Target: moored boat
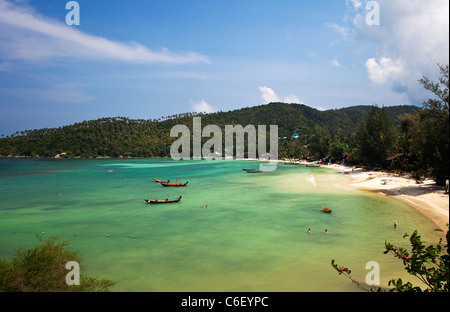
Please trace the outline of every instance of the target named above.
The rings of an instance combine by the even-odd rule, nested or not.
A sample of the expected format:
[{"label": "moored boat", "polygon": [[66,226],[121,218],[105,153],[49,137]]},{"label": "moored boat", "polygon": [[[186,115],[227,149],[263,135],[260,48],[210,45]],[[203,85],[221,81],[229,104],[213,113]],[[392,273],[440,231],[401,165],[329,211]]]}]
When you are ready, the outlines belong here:
[{"label": "moored boat", "polygon": [[325,207],[323,207],[323,212],[330,213],[333,211]]},{"label": "moored boat", "polygon": [[161,182],[168,183],[171,181],[169,180],[166,181],[154,178],[155,182],[160,183]]},{"label": "moored boat", "polygon": [[247,170],[246,173],[260,173],[263,171],[259,170]]},{"label": "moored boat", "polygon": [[189,183],[188,182],[184,183],[174,183],[164,182],[160,182],[161,185],[166,186],[172,186],[176,187],[185,186]]},{"label": "moored boat", "polygon": [[181,195],[179,198],[173,199],[166,199],[160,200],[156,199],[143,199],[148,203],[152,204],[169,203],[175,203],[180,201],[182,197]]}]

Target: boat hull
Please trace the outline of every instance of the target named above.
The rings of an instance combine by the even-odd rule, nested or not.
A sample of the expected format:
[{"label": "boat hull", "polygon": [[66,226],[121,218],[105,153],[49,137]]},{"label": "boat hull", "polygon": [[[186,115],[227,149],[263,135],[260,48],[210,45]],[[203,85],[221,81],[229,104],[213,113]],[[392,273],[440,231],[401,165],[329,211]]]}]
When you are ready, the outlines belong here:
[{"label": "boat hull", "polygon": [[160,182],[161,185],[168,187],[180,187],[185,186],[189,183],[188,182],[184,183],[172,183]]},{"label": "boat hull", "polygon": [[179,198],[175,199],[156,200],[150,199],[145,199],[143,200],[150,204],[157,204],[172,203],[176,203],[181,201],[181,195]]}]

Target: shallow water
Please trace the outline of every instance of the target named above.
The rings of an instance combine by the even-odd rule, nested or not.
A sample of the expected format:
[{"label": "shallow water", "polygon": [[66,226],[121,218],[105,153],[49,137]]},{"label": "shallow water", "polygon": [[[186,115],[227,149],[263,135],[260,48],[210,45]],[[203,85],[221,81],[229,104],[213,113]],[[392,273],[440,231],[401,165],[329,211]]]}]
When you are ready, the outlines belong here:
[{"label": "shallow water", "polygon": [[[258,167],[258,163],[246,161],[173,161],[169,159],[100,159],[96,160],[40,159],[0,159],[0,257],[9,258],[18,247],[31,247],[38,243],[35,235],[54,236],[70,242],[70,248],[81,252],[86,269],[85,273],[116,281],[115,291],[281,291],[290,292],[313,291],[359,291],[350,281],[336,272],[330,265],[331,259],[352,269],[354,278],[364,283],[367,272],[366,262],[379,261],[381,272],[381,286],[386,286],[389,279],[400,277],[414,281],[404,271],[401,262],[389,255],[383,255],[385,240],[408,248],[408,242],[402,235],[418,229],[423,238],[431,243],[437,243],[443,232],[435,230],[434,224],[409,206],[380,194],[358,191],[345,187],[348,177],[331,170],[301,166],[281,165],[275,171],[249,175],[240,168]],[[190,181],[186,187],[166,188],[153,181],[154,178],[183,182]],[[166,199],[181,196],[181,203],[149,205],[142,198]],[[322,213],[323,205],[333,210],[331,214]],[[400,227],[395,230],[392,223],[396,220]]]}]

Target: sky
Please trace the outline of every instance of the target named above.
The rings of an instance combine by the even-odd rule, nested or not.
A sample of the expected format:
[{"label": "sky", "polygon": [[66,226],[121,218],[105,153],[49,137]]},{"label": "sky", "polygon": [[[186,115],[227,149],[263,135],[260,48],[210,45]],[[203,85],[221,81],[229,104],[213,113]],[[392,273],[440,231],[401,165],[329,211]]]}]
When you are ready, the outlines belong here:
[{"label": "sky", "polygon": [[9,135],[18,131],[57,127],[104,117],[126,117],[134,119],[155,119],[181,113],[227,111],[275,102],[300,103],[321,110],[326,110],[359,105],[393,106],[406,104],[419,106],[431,96],[417,81],[424,75],[436,81],[439,77],[438,64],[449,64],[449,3],[444,0],[318,0],[314,1],[292,0],[135,0],[126,1],[106,0],[79,0],[74,3],[64,0],[0,0],[0,134]]}]

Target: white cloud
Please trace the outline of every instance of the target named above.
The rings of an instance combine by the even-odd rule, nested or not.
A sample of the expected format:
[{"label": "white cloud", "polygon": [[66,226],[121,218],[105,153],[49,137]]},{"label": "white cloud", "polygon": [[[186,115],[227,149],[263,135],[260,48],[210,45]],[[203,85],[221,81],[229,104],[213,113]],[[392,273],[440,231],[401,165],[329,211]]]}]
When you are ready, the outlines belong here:
[{"label": "white cloud", "polygon": [[333,66],[336,67],[341,67],[341,65],[338,60],[334,59],[329,63]]},{"label": "white cloud", "polygon": [[204,100],[203,99],[197,102],[190,100],[192,107],[193,108],[195,112],[204,113],[210,113],[217,112],[215,111],[217,110]]},{"label": "white cloud", "polygon": [[396,92],[405,94],[412,104],[417,104],[418,95],[416,90],[420,87],[417,81],[424,75],[436,80],[439,74],[436,63],[448,64],[449,52],[449,2],[441,0],[431,0],[427,1],[417,0],[378,0],[380,11],[380,25],[367,25],[366,16],[370,11],[366,10],[367,0],[347,0],[348,11],[344,21],[348,21],[346,25],[332,27],[337,30],[348,27],[353,51],[363,52],[365,48],[375,46],[374,50],[365,63],[368,77],[373,83],[387,86]]},{"label": "white cloud", "polygon": [[371,26],[366,24],[365,15],[368,12],[364,8],[354,17],[353,22],[356,40],[365,40],[376,44],[378,56],[388,56],[395,58],[413,59],[419,61],[418,65],[425,64],[431,61],[435,64],[437,60],[448,60],[449,24],[449,3],[441,0],[431,0],[427,1],[415,0],[399,0],[393,1],[383,0],[379,0],[380,8],[380,26]]},{"label": "white cloud", "polygon": [[283,102],[288,103],[299,103],[303,102],[296,96],[294,95],[290,95],[286,97],[285,97]]},{"label": "white cloud", "polygon": [[[359,9],[362,5],[362,2],[359,0],[350,0],[350,1],[355,9]],[[349,0],[346,0],[347,5],[349,5]]]},{"label": "white cloud", "polygon": [[350,34],[350,30],[348,27],[340,26],[339,24],[329,23],[324,24],[330,28],[334,29],[337,33],[341,35],[342,38],[346,40],[349,38]]},{"label": "white cloud", "polygon": [[368,71],[369,77],[371,81],[377,84],[382,84],[390,79],[394,79],[394,80],[400,76],[404,70],[405,64],[402,60],[393,60],[382,56],[379,60],[372,58],[368,59],[365,65]]},{"label": "white cloud", "polygon": [[297,96],[292,94],[287,96],[282,100],[277,95],[272,88],[265,86],[259,86],[258,89],[260,90],[262,99],[264,100],[264,103],[278,102],[289,103],[303,103]]},{"label": "white cloud", "polygon": [[0,0],[0,39],[2,43],[0,47],[0,54],[10,59],[29,60],[38,60],[61,57],[66,58],[76,58],[110,60],[132,63],[142,63],[146,64],[159,63],[180,64],[194,62],[209,62],[208,57],[192,52],[181,54],[173,53],[164,48],[156,52],[149,49],[141,44],[135,42],[129,43],[116,42],[105,38],[84,33],[59,21],[41,16],[28,7],[20,7],[12,2],[4,0]]},{"label": "white cloud", "polygon": [[266,103],[276,102],[280,102],[280,99],[270,87],[264,86],[259,86],[258,88],[261,92],[261,96],[265,102]]}]

